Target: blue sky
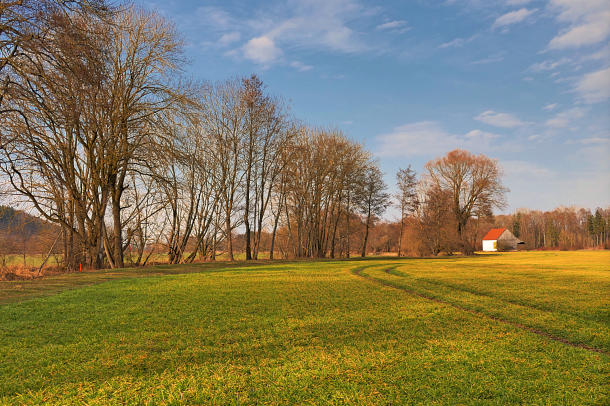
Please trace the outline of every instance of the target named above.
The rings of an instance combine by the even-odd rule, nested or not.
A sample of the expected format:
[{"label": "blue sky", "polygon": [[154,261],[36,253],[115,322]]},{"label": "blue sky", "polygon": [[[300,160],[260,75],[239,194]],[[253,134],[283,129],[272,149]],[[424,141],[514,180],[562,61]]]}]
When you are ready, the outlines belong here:
[{"label": "blue sky", "polygon": [[498,159],[505,171],[504,182],[510,189],[506,212],[523,207],[547,210],[561,205],[610,206],[610,0],[425,0],[369,2],[356,0],[210,1],[141,1],[146,8],[154,9],[172,20],[186,41],[187,74],[196,79],[213,81],[257,73],[272,92],[289,100],[294,116],[311,125],[336,126],[378,156],[388,182],[393,188],[395,171],[410,164],[420,173],[427,161],[458,147]]}]

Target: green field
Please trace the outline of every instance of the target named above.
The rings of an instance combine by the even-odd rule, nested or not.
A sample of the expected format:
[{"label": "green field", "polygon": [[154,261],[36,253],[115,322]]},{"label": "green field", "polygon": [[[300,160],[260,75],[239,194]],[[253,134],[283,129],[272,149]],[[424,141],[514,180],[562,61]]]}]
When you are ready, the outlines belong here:
[{"label": "green field", "polygon": [[603,251],[512,253],[430,259],[405,259],[377,258],[368,260],[234,264],[200,264],[63,275],[30,281],[0,282],[0,403],[5,404],[372,404],[608,404],[610,400],[610,252]]}]

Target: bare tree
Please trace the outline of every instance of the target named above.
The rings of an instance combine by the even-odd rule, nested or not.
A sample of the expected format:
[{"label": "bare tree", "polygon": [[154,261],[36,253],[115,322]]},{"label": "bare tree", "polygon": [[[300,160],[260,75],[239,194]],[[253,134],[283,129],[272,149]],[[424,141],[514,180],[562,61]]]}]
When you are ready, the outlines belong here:
[{"label": "bare tree", "polygon": [[12,142],[2,144],[2,168],[16,191],[26,197],[38,212],[48,220],[61,224],[66,241],[72,244],[77,239],[82,248],[76,251],[71,247],[65,247],[68,263],[75,262],[70,258],[76,253],[81,260],[100,268],[103,253],[102,246],[103,221],[109,191],[104,182],[104,173],[100,170],[103,158],[97,142],[100,128],[97,114],[104,105],[99,91],[104,75],[104,50],[107,39],[105,26],[92,15],[86,16],[61,13],[54,18],[54,24],[45,34],[44,40],[39,39],[38,48],[30,48],[30,53],[22,59],[18,69],[13,70],[10,97],[0,119],[5,123],[2,136],[8,134]]},{"label": "bare tree", "polygon": [[400,257],[402,253],[402,244],[406,217],[410,215],[416,211],[419,203],[417,193],[417,183],[416,172],[409,166],[405,169],[399,169],[396,176],[397,180],[398,192],[396,195],[398,202],[398,206],[400,210],[400,234],[398,242],[398,251],[397,255]]},{"label": "bare tree", "polygon": [[244,191],[244,207],[243,218],[245,230],[245,242],[246,260],[257,259],[260,248],[260,240],[272,192],[286,163],[282,158],[285,149],[290,142],[295,132],[291,130],[283,101],[278,98],[265,94],[262,81],[253,74],[251,77],[242,80],[243,90],[243,100],[246,111],[245,118],[244,155],[243,159],[245,172]]},{"label": "bare tree", "polygon": [[450,152],[444,157],[430,161],[425,166],[429,176],[431,184],[441,190],[450,192],[452,197],[451,203],[456,222],[456,231],[463,244],[464,253],[472,253],[474,248],[467,244],[463,235],[469,220],[474,214],[480,216],[489,214],[495,208],[501,208],[505,206],[505,194],[507,190],[501,183],[501,171],[496,160],[491,159],[483,155],[475,155],[463,150],[455,150]]},{"label": "bare tree", "polygon": [[234,260],[232,231],[242,223],[235,217],[243,198],[242,192],[245,175],[244,164],[242,158],[245,110],[242,95],[243,88],[240,80],[231,80],[213,85],[207,85],[203,91],[202,99],[203,111],[201,115],[202,124],[211,141],[211,148],[214,152],[211,157],[215,162],[214,185],[217,189],[223,215],[224,231],[224,236],[227,246],[227,252],[230,260]]},{"label": "bare tree", "polygon": [[428,254],[437,255],[442,252],[451,255],[457,247],[456,229],[455,224],[455,217],[451,206],[452,196],[450,191],[441,189],[435,185],[424,185],[422,191],[421,204],[419,207],[419,240],[423,242],[423,254],[430,255]]},{"label": "bare tree", "polygon": [[362,257],[366,256],[367,245],[370,228],[374,219],[382,214],[390,204],[390,195],[384,191],[388,188],[383,180],[383,174],[375,162],[371,162],[367,168],[362,179],[358,197],[357,198],[357,204],[361,212],[365,217],[365,232],[361,252]]},{"label": "bare tree", "polygon": [[125,249],[121,216],[121,203],[129,172],[146,160],[142,153],[146,151],[145,145],[155,133],[151,127],[156,123],[154,116],[179,105],[182,109],[188,100],[179,88],[169,83],[167,78],[175,74],[180,66],[181,43],[172,25],[155,13],[147,12],[133,7],[129,7],[116,14],[112,28],[104,87],[107,91],[106,131],[101,133],[104,146],[104,164],[109,182],[113,224],[113,239],[105,244],[112,247],[113,255],[109,260],[113,267],[123,267],[123,253]]}]

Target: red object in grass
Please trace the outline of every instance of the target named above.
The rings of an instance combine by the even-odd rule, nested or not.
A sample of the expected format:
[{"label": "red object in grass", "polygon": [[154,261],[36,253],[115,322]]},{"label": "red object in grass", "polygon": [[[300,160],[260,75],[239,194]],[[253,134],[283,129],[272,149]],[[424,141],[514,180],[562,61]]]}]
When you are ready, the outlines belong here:
[{"label": "red object in grass", "polygon": [[80,265],[80,272],[83,272],[83,266],[81,262]]}]

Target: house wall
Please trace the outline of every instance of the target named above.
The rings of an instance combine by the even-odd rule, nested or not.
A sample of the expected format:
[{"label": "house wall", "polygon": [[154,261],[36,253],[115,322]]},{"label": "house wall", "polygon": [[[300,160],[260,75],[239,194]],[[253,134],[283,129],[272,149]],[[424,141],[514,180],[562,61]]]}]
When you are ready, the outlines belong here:
[{"label": "house wall", "polygon": [[483,245],[483,251],[497,251],[497,241],[495,240],[484,240],[482,241]]}]

